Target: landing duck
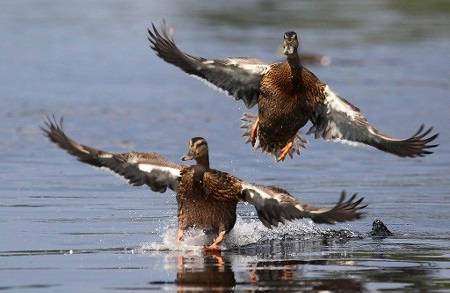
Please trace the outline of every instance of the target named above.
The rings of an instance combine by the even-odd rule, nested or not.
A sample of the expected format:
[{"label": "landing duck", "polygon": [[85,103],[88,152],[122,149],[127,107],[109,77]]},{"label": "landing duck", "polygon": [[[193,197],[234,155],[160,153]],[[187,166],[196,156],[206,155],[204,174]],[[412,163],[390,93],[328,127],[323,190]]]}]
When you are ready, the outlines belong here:
[{"label": "landing duck", "polygon": [[250,109],[258,103],[258,115],[246,114],[242,117],[244,134],[253,146],[275,156],[281,162],[288,155],[292,158],[295,153],[300,154],[301,149],[308,142],[297,133],[309,120],[313,124],[307,133],[326,140],[341,140],[362,143],[401,157],[420,157],[433,153],[429,150],[437,146],[430,144],[439,134],[431,134],[432,128],[426,129],[423,124],[415,134],[406,139],[398,139],[384,134],[370,125],[359,109],[331,90],[329,86],[318,79],[313,73],[303,66],[302,56],[299,52],[299,39],[296,33],[290,30],[283,35],[282,50],[286,57],[284,62],[267,64],[258,59],[245,57],[218,59],[209,59],[186,54],[177,47],[173,38],[173,27],[167,30],[164,21],[160,33],[154,25],[148,31],[148,38],[151,43],[151,48],[165,61],[178,67],[185,72],[240,100]]},{"label": "landing duck", "polygon": [[346,200],[346,193],[342,192],[339,200],[333,208],[319,208],[302,203],[285,190],[278,187],[260,185],[247,182],[227,173],[210,168],[208,145],[206,139],[199,137],[195,137],[190,140],[187,154],[181,160],[195,160],[195,164],[190,166],[177,164],[168,160],[155,152],[135,152],[117,153],[101,150],[81,144],[70,138],[64,133],[62,118],[59,122],[53,117],[46,120],[45,124],[41,128],[48,139],[75,157],[81,162],[97,167],[107,168],[128,180],[129,184],[136,186],[148,185],[153,191],[164,193],[168,188],[176,192],[176,197],[178,205],[178,230],[177,241],[182,240],[185,230],[192,227],[199,228],[217,235],[213,243],[206,248],[210,250],[219,250],[219,244],[223,241],[225,234],[229,232],[235,224],[236,218],[236,207],[239,202],[248,202],[255,207],[259,219],[266,227],[270,228],[286,221],[303,218],[309,218],[316,223],[322,223],[331,224],[359,219],[362,215],[361,209],[367,206],[362,204],[363,198],[357,200],[355,194]]}]

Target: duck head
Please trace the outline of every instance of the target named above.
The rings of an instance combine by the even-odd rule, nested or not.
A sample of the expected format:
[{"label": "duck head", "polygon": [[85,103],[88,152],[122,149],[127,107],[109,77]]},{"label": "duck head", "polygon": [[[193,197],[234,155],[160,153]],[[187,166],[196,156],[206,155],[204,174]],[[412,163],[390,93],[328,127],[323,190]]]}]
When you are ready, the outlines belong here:
[{"label": "duck head", "polygon": [[289,31],[284,34],[284,36],[282,46],[282,53],[289,56],[290,55],[297,54],[297,51],[299,44],[298,38],[296,33],[292,31]]},{"label": "duck head", "polygon": [[190,140],[190,141],[187,154],[180,159],[183,161],[192,160],[196,161],[198,165],[200,165],[206,168],[209,168],[209,160],[208,145],[206,139],[205,139],[201,137],[195,137]]}]

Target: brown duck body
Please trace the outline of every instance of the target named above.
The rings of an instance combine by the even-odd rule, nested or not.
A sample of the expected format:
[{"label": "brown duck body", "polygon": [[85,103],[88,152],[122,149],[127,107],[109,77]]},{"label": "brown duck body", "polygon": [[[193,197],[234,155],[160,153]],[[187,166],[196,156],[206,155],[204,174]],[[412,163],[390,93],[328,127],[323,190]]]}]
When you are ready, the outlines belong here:
[{"label": "brown duck body", "polygon": [[[300,63],[292,65],[287,62],[272,65],[270,71],[261,79],[261,92],[258,98],[259,112],[258,136],[260,145],[263,150],[268,152],[272,152],[285,146],[289,140],[296,136],[297,132],[310,120],[316,106],[324,98],[323,91],[324,86],[316,76],[308,70],[302,67]],[[300,60],[292,60],[292,62],[297,62]]]},{"label": "brown duck body", "polygon": [[241,182],[234,177],[226,173],[211,169],[206,169],[198,165],[186,167],[181,171],[182,176],[177,190],[178,216],[179,228],[184,230],[189,228],[194,227],[217,233],[222,231],[229,232],[234,226],[236,219],[236,208],[241,191]]}]

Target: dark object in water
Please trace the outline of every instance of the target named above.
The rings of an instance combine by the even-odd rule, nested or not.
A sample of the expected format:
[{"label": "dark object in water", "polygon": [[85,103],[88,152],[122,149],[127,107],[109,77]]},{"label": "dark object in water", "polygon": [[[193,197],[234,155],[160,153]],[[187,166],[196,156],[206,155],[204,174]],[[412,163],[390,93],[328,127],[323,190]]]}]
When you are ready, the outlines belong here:
[{"label": "dark object in water", "polygon": [[393,234],[381,220],[376,219],[373,223],[372,225],[372,229],[370,233],[371,236],[374,237],[383,237],[392,236]]}]

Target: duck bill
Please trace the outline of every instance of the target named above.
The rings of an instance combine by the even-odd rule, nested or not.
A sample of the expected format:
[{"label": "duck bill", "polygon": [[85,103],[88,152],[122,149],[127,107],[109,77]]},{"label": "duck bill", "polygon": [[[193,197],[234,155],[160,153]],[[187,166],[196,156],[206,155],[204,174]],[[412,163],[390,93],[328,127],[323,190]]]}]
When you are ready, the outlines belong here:
[{"label": "duck bill", "polygon": [[189,155],[186,155],[182,157],[181,158],[182,162],[183,161],[193,160],[195,158],[193,156],[188,154]]},{"label": "duck bill", "polygon": [[295,50],[294,51],[294,47],[290,45],[285,45],[287,46],[283,46],[282,51],[283,54],[285,55],[289,55],[293,54]]}]

